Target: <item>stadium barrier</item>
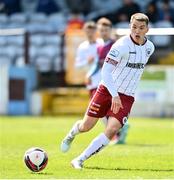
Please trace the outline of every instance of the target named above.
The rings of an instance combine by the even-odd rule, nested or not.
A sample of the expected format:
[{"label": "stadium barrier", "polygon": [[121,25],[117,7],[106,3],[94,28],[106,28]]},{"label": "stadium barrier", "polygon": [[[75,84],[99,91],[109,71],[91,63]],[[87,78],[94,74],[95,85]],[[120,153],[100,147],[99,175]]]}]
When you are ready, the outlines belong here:
[{"label": "stadium barrier", "polygon": [[0,100],[0,114],[3,115],[9,114],[10,115],[22,115],[31,114],[30,108],[32,93],[35,88],[36,90],[37,84],[37,72],[35,68],[36,67],[26,66],[21,68],[13,66],[9,66],[4,64],[0,66],[0,95],[1,93]]},{"label": "stadium barrier", "polygon": [[[6,40],[10,39],[10,36],[22,36],[24,40],[23,55],[24,63],[18,65],[14,63],[14,57],[11,57],[10,60],[5,56],[9,56],[0,50],[0,53],[4,55],[0,59],[0,94],[2,95],[0,98],[0,114],[18,115],[31,114],[32,108],[30,107],[32,98],[31,93],[34,89],[39,88],[39,86],[44,86],[44,84],[48,84],[54,86],[65,85],[64,74],[64,64],[65,66],[64,57],[64,34],[56,32],[49,33],[43,32],[34,33],[34,35],[41,34],[45,36],[54,35],[60,36],[60,42],[57,46],[58,52],[59,57],[57,57],[60,61],[59,65],[58,70],[56,70],[57,66],[56,64],[52,66],[53,70],[47,73],[39,73],[38,69],[37,69],[36,65],[31,63],[31,58],[29,53],[29,49],[31,44],[31,39],[30,39],[33,34],[29,33],[24,29],[0,29],[0,36],[6,38]],[[11,51],[15,51],[13,48]]]},{"label": "stadium barrier", "polygon": [[22,68],[19,68],[14,66],[10,66],[9,71],[9,95],[8,110],[8,114],[11,115],[27,115],[31,114],[30,109],[30,107],[31,95],[33,91],[37,86],[37,73],[35,68],[34,67],[26,66]]},{"label": "stadium barrier", "polygon": [[74,87],[70,87],[72,88],[62,88],[42,90],[38,91],[34,91],[32,95],[31,106],[31,113],[34,115],[78,115],[83,114],[86,110],[89,100],[89,96],[88,91],[84,88]]},{"label": "stadium barrier", "polygon": [[174,117],[174,110],[173,112],[174,106],[174,67],[170,66],[147,66],[147,67],[143,75],[137,90],[136,97],[135,96],[136,99],[131,115],[135,116],[164,117]]},{"label": "stadium barrier", "polygon": [[[166,66],[147,66],[140,82],[135,98],[136,100],[132,109],[131,116],[161,117],[174,117],[174,85],[173,87],[174,81],[173,75],[174,73],[174,67]],[[64,114],[80,114],[82,115],[85,111],[87,107],[89,100],[89,96],[87,90],[84,88],[75,87],[73,88],[60,88],[34,92],[33,95],[33,102],[31,106],[34,110],[32,111],[34,115],[47,114],[57,115]],[[38,98],[35,97],[37,93]],[[38,109],[39,106],[39,111]]]},{"label": "stadium barrier", "polygon": [[7,79],[9,79],[8,74],[8,65],[6,64],[2,65],[0,65],[0,114],[3,115],[8,114],[8,101],[9,97],[8,90],[8,84],[9,80]]}]

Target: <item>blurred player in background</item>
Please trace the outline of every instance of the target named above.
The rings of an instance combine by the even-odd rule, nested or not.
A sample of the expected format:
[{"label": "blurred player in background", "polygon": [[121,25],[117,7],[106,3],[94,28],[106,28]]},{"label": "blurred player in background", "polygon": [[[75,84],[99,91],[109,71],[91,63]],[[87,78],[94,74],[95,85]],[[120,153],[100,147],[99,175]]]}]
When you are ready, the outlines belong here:
[{"label": "blurred player in background", "polygon": [[[103,43],[98,45],[97,49],[98,57],[98,61],[95,61],[93,66],[87,75],[86,80],[86,81],[89,85],[92,81],[91,80],[94,76],[95,78],[95,74],[101,73],[101,70],[104,63],[105,58],[107,55],[110,49],[115,42],[115,39],[112,39],[112,23],[109,19],[105,18],[100,18],[97,22],[97,27],[100,38],[103,40]],[[129,126],[127,122],[119,132],[120,133],[116,133],[113,138],[111,143],[114,144],[124,144],[125,142]],[[102,118],[103,123],[107,126],[107,118],[105,117],[106,118]]]},{"label": "blurred player in background", "polygon": [[130,23],[130,35],[125,36],[116,41],[113,45],[106,57],[104,64],[102,68],[102,79],[97,91],[90,102],[86,113],[84,117],[83,121],[77,121],[64,139],[61,144],[61,150],[66,153],[70,147],[72,142],[77,134],[88,131],[93,128],[96,124],[99,118],[106,116],[108,116],[108,121],[107,126],[103,133],[97,136],[83,152],[76,158],[71,161],[72,166],[77,169],[82,169],[84,161],[100,151],[109,144],[110,141],[116,132],[119,132],[120,129],[126,122],[134,102],[135,91],[139,82],[147,61],[154,51],[154,46],[152,42],[148,40],[145,36],[148,31],[148,25],[149,21],[148,17],[144,14],[140,13],[136,13],[131,16]]},{"label": "blurred player in background", "polygon": [[[102,39],[100,39],[96,38],[96,26],[95,22],[91,21],[85,23],[83,28],[86,36],[87,40],[81,43],[78,48],[77,50],[75,62],[75,67],[79,69],[83,68],[88,74],[89,72],[94,65],[95,65],[98,60],[97,47],[100,45],[98,44],[103,44],[103,43]],[[101,79],[101,74],[99,70],[98,72],[91,76],[90,83],[87,81],[85,82],[86,84],[87,89],[89,90],[90,96],[92,98],[96,90]]]},{"label": "blurred player in background", "polygon": [[[78,48],[77,50],[75,62],[75,66],[77,69],[82,68],[87,72],[85,80],[86,87],[89,91],[90,98],[92,99],[96,91],[100,81],[101,81],[101,70],[100,66],[98,69],[98,66],[99,62],[101,66],[100,60],[101,61],[105,61],[103,60],[110,48],[114,41],[113,42],[110,38],[111,34],[111,23],[107,24],[108,20],[105,25],[101,25],[101,29],[102,33],[98,33],[101,35],[101,39],[97,38],[96,37],[96,30],[97,28],[95,22],[91,21],[84,23],[84,30],[87,40],[81,43]],[[102,120],[105,125],[107,124],[107,118],[103,116]],[[102,59],[101,56],[101,52],[102,54]],[[107,47],[105,44],[107,43]],[[106,53],[106,49],[107,48],[107,51]],[[101,48],[106,47],[106,48]]]}]

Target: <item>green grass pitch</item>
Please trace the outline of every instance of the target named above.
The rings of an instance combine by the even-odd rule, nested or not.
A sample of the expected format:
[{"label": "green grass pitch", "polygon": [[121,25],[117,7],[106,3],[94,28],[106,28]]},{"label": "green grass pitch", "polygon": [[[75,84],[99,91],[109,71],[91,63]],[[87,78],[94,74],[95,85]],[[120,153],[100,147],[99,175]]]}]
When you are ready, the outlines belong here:
[{"label": "green grass pitch", "polygon": [[[60,142],[75,121],[81,117],[63,116],[58,117],[0,117],[0,179],[16,178],[29,179],[61,179],[65,178],[78,179],[93,178],[97,179],[112,178],[127,178],[132,179],[157,178],[174,179],[174,121],[171,119],[161,119],[139,118],[130,118],[130,127],[126,145],[109,146],[102,151],[85,162],[83,170],[75,170],[70,165],[71,160],[82,152],[92,139],[101,132],[104,128],[101,122],[98,122],[97,126],[91,131],[87,133],[79,135],[75,140],[70,151],[65,154],[61,153],[59,149]],[[39,173],[33,173],[25,167],[23,160],[24,152],[29,148],[34,146],[41,147],[47,151],[49,159],[46,169]]]}]

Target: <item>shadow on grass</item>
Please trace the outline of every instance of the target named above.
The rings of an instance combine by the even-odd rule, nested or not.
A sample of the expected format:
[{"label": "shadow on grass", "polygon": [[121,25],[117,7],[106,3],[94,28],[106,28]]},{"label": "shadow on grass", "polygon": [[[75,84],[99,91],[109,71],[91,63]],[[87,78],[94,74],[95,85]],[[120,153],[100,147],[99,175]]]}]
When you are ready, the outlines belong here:
[{"label": "shadow on grass", "polygon": [[85,169],[98,170],[104,170],[119,171],[145,171],[160,172],[174,172],[174,169],[165,169],[167,170],[163,169],[152,169],[148,168],[150,169],[146,169],[132,168],[111,168],[99,167],[96,166],[92,167],[85,167]]},{"label": "shadow on grass", "polygon": [[168,145],[166,144],[125,144],[129,146],[143,147],[163,147]]},{"label": "shadow on grass", "polygon": [[31,172],[31,174],[36,174],[39,175],[37,174],[42,175],[53,175],[53,173],[41,172]]}]

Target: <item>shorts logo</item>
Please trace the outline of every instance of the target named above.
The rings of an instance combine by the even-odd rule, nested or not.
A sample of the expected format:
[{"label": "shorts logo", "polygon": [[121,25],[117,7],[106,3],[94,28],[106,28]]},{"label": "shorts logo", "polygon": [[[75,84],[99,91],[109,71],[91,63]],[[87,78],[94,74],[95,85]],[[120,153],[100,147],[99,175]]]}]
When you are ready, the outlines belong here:
[{"label": "shorts logo", "polygon": [[90,110],[91,109],[95,111],[99,111],[99,108],[92,106],[90,106]]},{"label": "shorts logo", "polygon": [[99,106],[101,105],[94,102],[92,102],[92,106],[93,105],[97,107],[101,107]]},{"label": "shorts logo", "polygon": [[97,112],[95,111],[89,110],[89,112],[93,114],[97,114]]},{"label": "shorts logo", "polygon": [[122,121],[123,125],[124,124],[128,121],[128,117],[124,117]]}]

